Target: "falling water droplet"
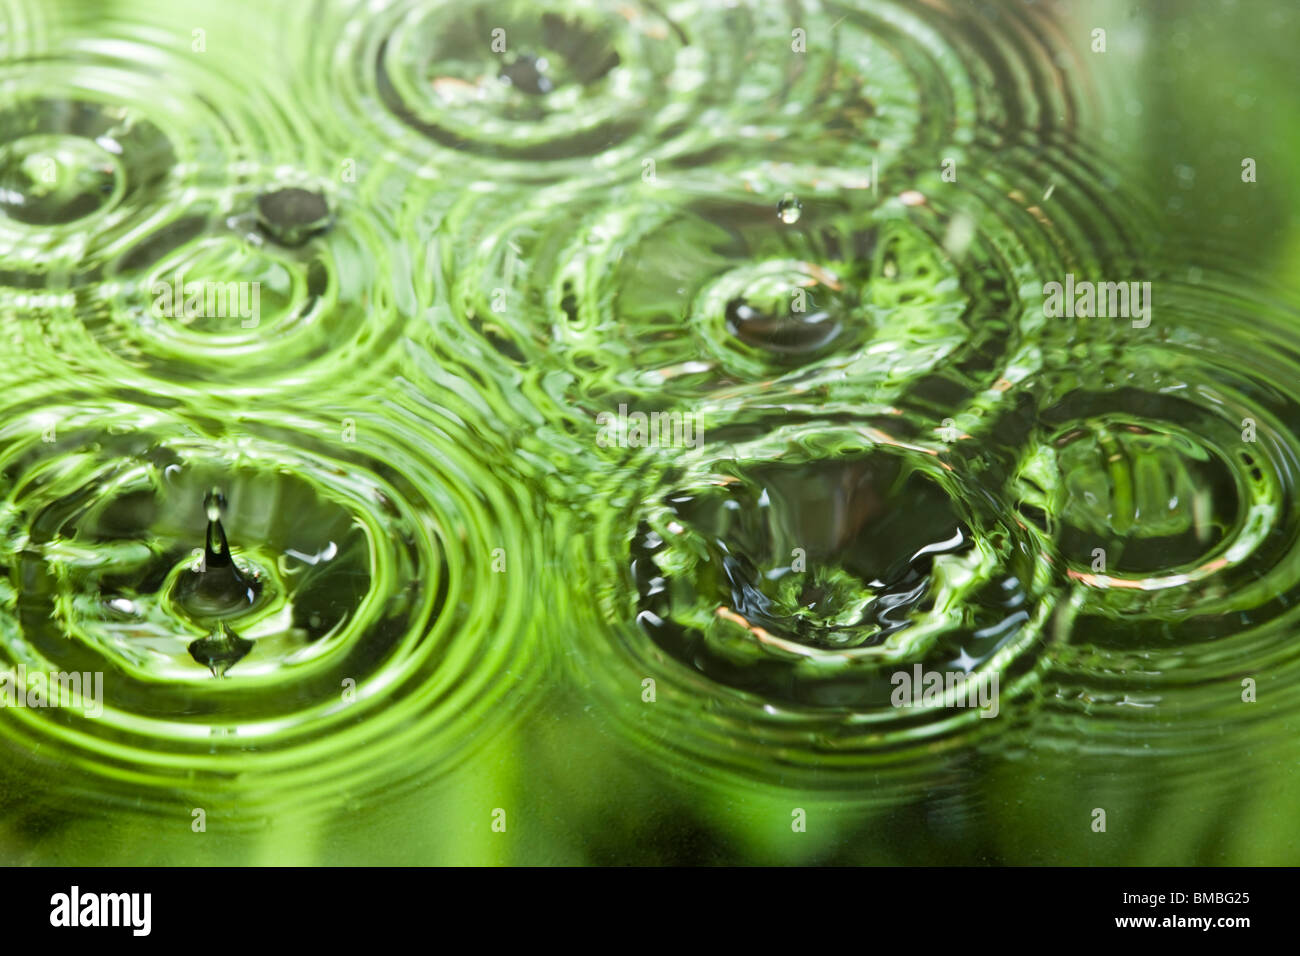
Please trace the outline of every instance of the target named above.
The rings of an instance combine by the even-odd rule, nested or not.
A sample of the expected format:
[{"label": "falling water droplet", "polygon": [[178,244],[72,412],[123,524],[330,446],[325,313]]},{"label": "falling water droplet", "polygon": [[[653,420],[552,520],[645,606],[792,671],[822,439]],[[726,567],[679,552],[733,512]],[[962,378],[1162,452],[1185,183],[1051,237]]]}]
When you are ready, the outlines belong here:
[{"label": "falling water droplet", "polygon": [[222,678],[228,669],[243,658],[252,650],[254,642],[244,639],[237,634],[223,621],[218,621],[211,635],[195,640],[188,645],[188,650],[195,661],[209,668],[215,677]]},{"label": "falling water droplet", "polygon": [[800,219],[802,212],[802,206],[798,199],[791,193],[787,193],[777,206],[778,216],[783,223],[794,224]]},{"label": "falling water droplet", "polygon": [[318,192],[295,187],[289,187],[261,194],[257,201],[259,225],[263,231],[279,244],[290,247],[301,246],[310,238],[328,230],[332,224],[332,214],[324,195]]}]

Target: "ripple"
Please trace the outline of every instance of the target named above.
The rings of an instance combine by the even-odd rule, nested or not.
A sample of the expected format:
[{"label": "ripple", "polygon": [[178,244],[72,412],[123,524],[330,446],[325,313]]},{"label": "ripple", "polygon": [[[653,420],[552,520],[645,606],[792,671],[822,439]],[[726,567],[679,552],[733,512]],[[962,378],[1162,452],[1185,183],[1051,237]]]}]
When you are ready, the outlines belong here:
[{"label": "ripple", "polygon": [[[57,35],[41,54],[7,62],[0,125],[6,144],[0,152],[0,307],[22,315],[25,322],[6,331],[15,349],[42,367],[72,366],[93,379],[179,394],[197,395],[214,383],[245,388],[251,393],[290,390],[336,372],[327,360],[339,335],[363,354],[396,338],[383,321],[368,329],[372,313],[395,321],[415,306],[380,263],[401,267],[400,244],[367,212],[347,215],[347,233],[297,249],[329,223],[290,224],[268,201],[314,190],[337,205],[346,183],[321,178],[336,173],[284,107],[243,75],[232,59],[193,48],[189,29],[179,35],[108,17],[96,36]],[[164,285],[184,289],[187,281],[199,287],[188,307],[157,298]],[[256,290],[264,316],[250,312]]]},{"label": "ripple", "polygon": [[[790,779],[836,787],[905,765],[910,773],[933,756],[962,748],[1011,721],[1034,701],[1042,627],[1053,602],[1045,587],[1050,575],[1042,538],[1026,525],[1005,520],[1002,505],[949,463],[940,449],[899,441],[877,426],[836,427],[809,423],[774,427],[762,438],[680,453],[672,473],[660,476],[666,493],[632,501],[639,530],[630,538],[601,521],[602,542],[590,560],[625,570],[602,581],[601,610],[610,621],[628,621],[601,646],[587,646],[580,666],[591,668],[590,689],[644,746],[671,750],[660,757],[743,773],[776,763]],[[958,673],[973,681],[1001,680],[997,720],[940,703],[916,708],[895,705],[896,673]],[[657,699],[651,705],[640,695],[645,678],[655,682]]]},{"label": "ripple", "polygon": [[[1029,449],[1019,471],[1020,512],[1053,540],[1068,598],[1054,627],[1071,638],[1059,647],[1054,665],[1060,709],[1123,727],[1152,713],[1177,712],[1183,729],[1250,723],[1264,717],[1243,702],[1244,680],[1298,672],[1300,651],[1292,637],[1300,575],[1300,528],[1295,501],[1300,462],[1299,408],[1280,383],[1295,380],[1297,356],[1280,331],[1298,315],[1293,304],[1241,298],[1235,284],[1186,286],[1169,279],[1156,282],[1162,311],[1144,331],[1101,321],[1093,343],[1076,345],[1072,355],[1087,374],[1055,368],[1025,383],[1037,406]],[[1248,312],[1258,332],[1253,342],[1229,331]],[[1300,705],[1298,696],[1285,691],[1272,705],[1289,711]]]},{"label": "ripple", "polygon": [[[317,60],[307,67],[328,82],[304,87],[304,93],[345,105],[344,118],[357,133],[387,143],[385,163],[394,159],[431,177],[460,175],[458,167],[472,157],[476,172],[535,179],[591,168],[594,157],[602,168],[640,161],[642,151],[665,142],[695,140],[694,121],[703,108],[715,68],[689,40],[686,28],[652,5],[432,3],[399,2],[360,14],[346,4],[325,4],[313,21],[318,39],[310,48]],[[705,28],[713,16],[705,11],[689,31]],[[335,129],[321,131],[331,139],[339,133]]]},{"label": "ripple", "polygon": [[[292,799],[296,806],[322,805],[404,775],[401,764],[415,741],[424,751],[419,770],[445,764],[505,715],[498,702],[522,683],[505,677],[526,653],[527,622],[522,589],[503,590],[506,576],[492,572],[502,551],[519,568],[527,567],[530,547],[486,496],[473,459],[453,450],[433,460],[389,421],[358,412],[354,442],[329,438],[338,425],[310,418],[248,416],[236,438],[203,419],[188,421],[165,409],[62,399],[46,394],[9,408],[0,444],[4,483],[3,655],[9,671],[103,674],[102,715],[76,707],[7,709],[2,732],[11,739],[158,800],[196,775],[234,787],[250,801]],[[253,606],[223,621],[249,644],[218,680],[191,647],[214,627],[179,609],[176,583],[202,555],[205,489],[219,482],[227,495],[226,521],[235,561],[247,575],[257,571],[263,592]],[[237,782],[243,773],[257,774],[249,787]]]},{"label": "ripple", "polygon": [[[1004,316],[1015,311],[1013,274],[999,250],[978,239],[967,242],[958,259],[943,244],[950,225],[933,205],[913,206],[896,197],[876,197],[851,174],[766,167],[735,174],[679,180],[671,189],[630,189],[591,209],[585,194],[564,187],[523,205],[492,193],[469,197],[442,221],[475,257],[449,255],[443,260],[454,312],[495,329],[507,357],[550,372],[552,384],[565,386],[559,402],[595,413],[623,401],[746,399],[815,394],[826,404],[828,391],[884,401],[899,394],[899,386],[924,372],[992,347],[1001,356],[1018,341]],[[777,209],[792,186],[803,207],[798,223],[783,223]],[[576,221],[551,215],[562,204],[584,214]]]},{"label": "ripple", "polygon": [[[4,171],[5,211],[0,220],[0,280],[15,285],[14,273],[35,272],[68,283],[96,281],[99,266],[160,222],[166,222],[190,189],[224,187],[245,161],[311,156],[294,119],[222,56],[193,56],[189,29],[182,35],[110,16],[97,23],[95,38],[64,32],[44,39],[42,52],[7,59],[0,76],[7,88],[0,106],[0,130],[5,131]],[[15,38],[16,43],[33,39],[27,34]]]},{"label": "ripple", "polygon": [[[860,158],[886,164],[903,149],[971,141],[977,124],[973,79],[945,43],[942,31],[953,24],[931,23],[900,4],[883,5],[869,13],[836,4],[687,3],[398,3],[368,8],[365,18],[347,4],[323,4],[313,21],[319,37],[309,71],[325,79],[331,105],[344,104],[350,128],[391,145],[385,159],[431,179],[474,177],[531,181],[593,176],[600,180],[633,178],[662,163],[666,169],[713,159],[736,147],[806,160],[812,129],[816,148],[851,165]],[[762,36],[767,46],[751,49],[715,42],[723,36]]]},{"label": "ripple", "polygon": [[380,373],[417,307],[402,279],[407,266],[391,233],[372,217],[348,216],[327,235],[284,244],[267,239],[252,191],[233,194],[221,207],[207,205],[125,253],[104,284],[76,295],[70,307],[55,313],[46,327],[56,334],[62,358],[85,365],[93,375],[108,371],[116,381],[176,394],[201,394],[215,384],[237,387],[241,394],[287,394],[341,376],[341,359],[361,365],[368,373]]},{"label": "ripple", "polygon": [[[18,793],[30,768],[48,765],[38,802],[73,818],[110,806],[165,819],[191,794],[222,803],[233,827],[256,828],[290,814],[385,808],[509,729],[549,689],[553,715],[592,714],[616,749],[670,778],[722,782],[727,816],[738,785],[780,803],[794,789],[834,810],[923,803],[975,817],[990,799],[1017,804],[1049,758],[1062,785],[1120,781],[1133,793],[1231,794],[1242,751],[1268,762],[1300,703],[1300,570],[1297,303],[1220,255],[1193,276],[1166,271],[1186,247],[1146,205],[1143,179],[1112,162],[1133,89],[1127,67],[1098,71],[1075,21],[1040,4],[387,0],[276,5],[252,32],[241,15],[150,23],[142,12],[17,1],[0,11],[0,386],[0,677],[54,670],[104,674],[104,711],[6,707],[0,727]],[[1041,288],[1065,276],[1153,281],[1153,324],[1047,318]],[[596,417],[623,407],[690,414],[697,442],[601,442]],[[1000,682],[994,720],[953,697],[895,706],[896,676],[916,673]],[[223,491],[229,565],[205,566],[211,489]],[[551,748],[553,778],[578,751]]]},{"label": "ripple", "polygon": [[12,139],[0,153],[0,211],[9,218],[26,224],[61,225],[76,221],[117,203],[124,190],[122,173],[114,154],[121,151],[121,144],[111,139],[103,143],[95,141],[98,137],[63,134],[40,134]]}]

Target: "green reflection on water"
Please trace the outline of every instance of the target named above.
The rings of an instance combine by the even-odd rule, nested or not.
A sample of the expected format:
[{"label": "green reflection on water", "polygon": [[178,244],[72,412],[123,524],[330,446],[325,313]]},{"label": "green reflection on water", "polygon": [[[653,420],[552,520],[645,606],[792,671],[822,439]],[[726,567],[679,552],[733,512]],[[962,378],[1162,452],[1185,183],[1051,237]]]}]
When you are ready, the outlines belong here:
[{"label": "green reflection on water", "polygon": [[[6,669],[104,672],[104,714],[90,719],[74,707],[0,709],[0,860],[30,863],[1295,863],[1300,654],[1293,636],[1300,572],[1294,190],[1287,175],[1290,60],[1298,19],[1280,3],[1251,18],[1208,4],[1120,5],[817,4],[419,3],[245,5],[10,3],[0,15],[0,386],[0,652]],[[217,484],[234,561],[263,588],[244,617],[187,606],[183,584],[205,536],[204,492]],[[1064,277],[1153,283],[1153,320],[1045,318],[1041,285]],[[890,704],[891,675],[916,665],[1000,679],[1000,714]],[[596,417],[620,411],[687,415],[699,441],[602,441]]]}]

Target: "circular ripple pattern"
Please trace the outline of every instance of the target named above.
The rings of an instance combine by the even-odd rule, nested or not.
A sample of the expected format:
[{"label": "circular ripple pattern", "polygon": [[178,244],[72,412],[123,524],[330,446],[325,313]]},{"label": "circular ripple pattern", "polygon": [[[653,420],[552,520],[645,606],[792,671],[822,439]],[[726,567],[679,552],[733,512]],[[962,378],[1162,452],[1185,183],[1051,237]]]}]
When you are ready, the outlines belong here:
[{"label": "circular ripple pattern", "polygon": [[[296,807],[329,802],[402,777],[401,762],[413,741],[443,764],[505,712],[498,702],[521,683],[504,677],[525,654],[529,624],[521,590],[502,591],[503,577],[491,571],[496,547],[526,568],[530,546],[510,531],[515,504],[476,471],[478,463],[448,446],[432,459],[391,421],[359,415],[353,440],[329,438],[337,424],[306,418],[245,419],[235,437],[211,423],[144,406],[108,405],[37,393],[25,404],[8,407],[0,448],[3,475],[5,669],[15,681],[20,673],[102,674],[101,699],[84,691],[58,708],[8,709],[3,734],[79,768],[139,789],[182,785],[195,772],[231,779],[256,771],[256,785],[239,788],[250,805],[292,791]],[[250,647],[216,680],[190,648],[214,627],[212,621],[180,613],[177,581],[202,562],[205,489],[223,488],[226,523],[237,567],[261,581],[256,607],[226,622]]]},{"label": "circular ripple pattern", "polygon": [[[1296,303],[1254,296],[1252,321],[1266,347],[1233,334],[1242,291],[1234,279],[1190,287],[1170,277],[1159,284],[1168,332],[1153,339],[1112,326],[1075,345],[1072,369],[1050,369],[1024,384],[1038,411],[1017,478],[1020,513],[1055,540],[1062,584],[1072,592],[1058,627],[1072,636],[1057,654],[1058,702],[1063,711],[1123,726],[1152,710],[1178,709],[1181,728],[1221,726],[1225,719],[1246,720],[1239,710],[1244,678],[1295,673],[1300,667],[1300,651],[1292,637],[1300,576],[1300,527],[1296,482],[1300,460],[1299,409],[1286,387],[1300,369],[1294,350],[1281,346]],[[1174,752],[1180,747],[1171,734],[1166,745]],[[1292,707],[1296,695],[1282,691]]]},{"label": "circular ripple pattern", "polygon": [[[599,527],[597,550],[583,559],[614,570],[598,587],[605,619],[624,622],[607,648],[593,648],[580,661],[592,692],[602,696],[644,744],[666,749],[665,758],[715,769],[761,768],[775,763],[802,782],[852,788],[866,776],[920,774],[939,755],[968,744],[995,726],[979,713],[1023,709],[1035,700],[1043,628],[1053,604],[1046,540],[1029,525],[1004,518],[1008,509],[948,458],[943,445],[902,442],[877,425],[771,424],[761,437],[678,452],[673,469],[647,471],[645,483],[657,489]],[[921,683],[931,672],[944,675],[944,695],[924,697]],[[655,686],[655,707],[647,710],[641,693],[646,679]],[[918,679],[916,697],[898,698],[904,680]],[[709,698],[708,720],[700,720],[699,695]],[[630,542],[621,528],[634,521],[639,527]]]},{"label": "circular ripple pattern", "polygon": [[339,359],[382,371],[402,329],[414,322],[415,300],[396,278],[408,268],[395,250],[398,245],[379,223],[362,216],[297,247],[278,243],[256,219],[254,195],[246,190],[227,199],[222,208],[212,203],[125,253],[108,280],[91,289],[79,290],[51,308],[40,338],[27,347],[38,350],[42,342],[53,345],[63,359],[112,376],[117,382],[158,391],[199,396],[216,386],[237,386],[241,394],[285,394],[332,382],[350,371]]},{"label": "circular ripple pattern", "polygon": [[[264,91],[232,71],[228,58],[185,55],[198,40],[152,35],[140,40],[138,24],[109,22],[98,27],[99,38],[69,37],[56,54],[6,62],[5,96],[0,100],[0,197],[0,307],[17,312],[27,321],[5,328],[5,343],[32,365],[61,368],[144,389],[197,396],[217,385],[238,386],[244,394],[290,391],[339,372],[335,366],[340,345],[359,356],[379,357],[415,308],[389,270],[402,270],[400,247],[373,217],[357,212],[346,231],[301,249],[283,247],[257,217],[259,195],[286,187],[319,184],[323,165],[298,121]],[[336,206],[345,182],[326,187]]]},{"label": "circular ripple pattern", "polygon": [[104,266],[176,218],[194,190],[222,191],[242,181],[250,162],[276,163],[312,157],[301,127],[279,104],[220,58],[188,57],[190,42],[109,20],[99,24],[95,39],[80,35],[61,37],[54,51],[7,59],[1,71],[0,126],[5,142],[0,164],[5,197],[0,216],[0,284],[24,287],[65,286],[100,281]]},{"label": "circular ripple pattern", "polygon": [[[615,193],[591,214],[591,193],[565,186],[545,191],[528,203],[497,193],[467,196],[442,222],[444,278],[452,300],[452,314],[491,339],[500,360],[539,380],[555,402],[570,412],[598,415],[624,401],[646,404],[752,401],[806,403],[821,415],[859,408],[864,401],[898,401],[906,386],[930,374],[946,376],[948,392],[992,391],[1010,364],[1022,376],[1033,356],[1016,354],[1037,322],[1020,290],[1038,265],[1015,246],[972,233],[971,214],[915,192],[878,198],[860,177],[835,171],[763,166],[730,175],[681,179],[669,187],[642,186]],[[782,217],[787,196],[799,204],[796,219]],[[555,217],[556,208],[573,208],[575,217]],[[950,412],[962,403],[946,396]]]},{"label": "circular ripple pattern", "polygon": [[[79,768],[117,800],[163,806],[178,789],[202,787],[253,808],[334,804],[443,766],[528,704],[544,670],[543,633],[595,710],[672,770],[905,799],[994,752],[1023,745],[1192,756],[1178,734],[1263,723],[1300,705],[1295,617],[1299,585],[1296,302],[1227,272],[1184,284],[1154,267],[1152,211],[1098,148],[1116,104],[1075,78],[1091,71],[1064,24],[1030,4],[327,1],[276,5],[270,29],[136,20],[127,3],[96,15],[13,2],[0,11],[0,301],[5,423],[0,429],[0,648],[7,670],[105,673],[103,713],[91,719],[74,707],[4,710],[0,734],[14,752]],[[1153,323],[1047,317],[1042,284],[1064,278],[1152,278],[1161,299]],[[216,626],[193,590],[214,486],[248,601]],[[685,415],[693,431],[648,444],[599,421],[628,412]],[[964,674],[936,700],[896,706],[897,674]],[[1240,680],[1268,673],[1281,704],[1240,714]],[[953,704],[956,692],[997,678],[999,718]]]},{"label": "circular ripple pattern", "polygon": [[[314,23],[312,75],[328,76],[329,105],[346,104],[350,129],[386,144],[385,158],[426,177],[541,179],[569,177],[632,178],[656,167],[714,161],[738,145],[792,158],[804,154],[813,129],[825,154],[886,164],[904,148],[973,140],[975,95],[971,76],[926,20],[896,5],[869,14],[835,5],[694,4],[411,2],[380,5],[322,4]],[[726,37],[761,37],[763,46],[748,49]]]}]

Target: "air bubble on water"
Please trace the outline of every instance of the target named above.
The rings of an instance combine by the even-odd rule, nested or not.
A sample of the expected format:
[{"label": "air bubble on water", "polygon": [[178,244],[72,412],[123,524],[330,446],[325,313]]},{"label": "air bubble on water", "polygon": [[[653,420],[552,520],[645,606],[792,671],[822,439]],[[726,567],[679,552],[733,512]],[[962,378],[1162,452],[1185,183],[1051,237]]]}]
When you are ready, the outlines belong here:
[{"label": "air bubble on water", "polygon": [[309,239],[326,231],[332,226],[333,218],[328,202],[322,193],[298,187],[286,187],[262,193],[257,200],[257,217],[259,226],[265,234],[281,245],[289,247],[301,246]]},{"label": "air bubble on water", "polygon": [[211,634],[195,640],[188,645],[188,651],[196,662],[209,668],[215,677],[222,678],[228,669],[243,658],[252,650],[254,642],[240,637],[223,621],[218,621]]},{"label": "air bubble on water", "polygon": [[794,224],[800,219],[802,212],[802,205],[793,193],[787,193],[777,207],[778,216],[784,224]]}]

